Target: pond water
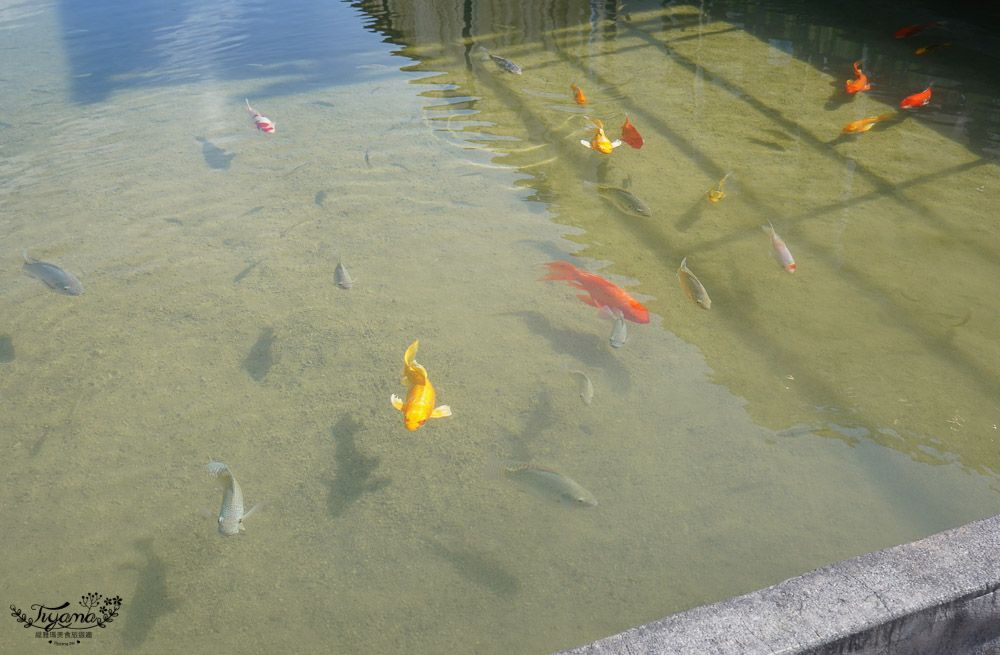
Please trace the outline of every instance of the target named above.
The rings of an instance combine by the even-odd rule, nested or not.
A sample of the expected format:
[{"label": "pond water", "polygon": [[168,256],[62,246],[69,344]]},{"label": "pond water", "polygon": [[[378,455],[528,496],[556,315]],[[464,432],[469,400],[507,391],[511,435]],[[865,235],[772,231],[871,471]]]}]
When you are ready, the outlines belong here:
[{"label": "pond water", "polygon": [[[846,557],[926,536],[998,512],[1000,197],[997,42],[986,28],[925,5],[836,13],[798,3],[376,2],[184,2],[169,4],[64,1],[0,4],[5,59],[0,140],[0,293],[6,317],[0,332],[3,598],[27,614],[93,593],[122,599],[113,621],[80,640],[108,652],[268,652],[547,653],[776,582]],[[612,348],[612,327],[564,281],[541,281],[548,261],[568,261],[623,288],[650,311],[650,323],[627,323],[628,341]],[[419,359],[451,415],[408,432],[393,405],[406,347],[419,338]],[[543,500],[494,472],[505,459],[559,471],[586,489],[598,504],[575,507]],[[222,492],[205,468],[211,457],[230,466],[253,513],[237,537],[220,536],[216,523]],[[78,276],[86,293],[60,295],[20,271],[23,249]],[[606,155],[582,146],[591,116],[616,140],[626,113],[645,141],[640,150],[624,144]],[[3,652],[51,651],[50,636],[9,618],[3,627]],[[683,257],[712,296],[708,312],[684,298],[676,273]],[[597,193],[595,184],[622,187],[649,205],[651,217],[629,215]],[[798,265],[791,276],[769,255],[768,222],[782,236]],[[843,90],[858,59],[872,89],[849,96]],[[847,123],[899,110],[866,133],[843,134]],[[930,105],[900,111],[899,101],[931,84]],[[273,135],[256,131],[245,101],[277,125]],[[595,388],[590,405],[580,401],[580,378],[565,368],[585,372]],[[480,46],[521,66],[514,76],[483,56]],[[945,24],[896,40],[896,29],[942,19]],[[348,291],[334,282],[338,257],[356,281]],[[720,202],[706,195],[730,170]]]}]

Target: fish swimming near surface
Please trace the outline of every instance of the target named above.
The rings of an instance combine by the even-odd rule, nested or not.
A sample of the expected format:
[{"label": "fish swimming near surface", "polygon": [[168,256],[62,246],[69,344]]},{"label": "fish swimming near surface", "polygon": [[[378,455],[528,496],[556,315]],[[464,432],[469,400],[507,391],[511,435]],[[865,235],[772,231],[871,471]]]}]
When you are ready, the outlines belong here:
[{"label": "fish swimming near surface", "polygon": [[728,177],[732,175],[734,171],[730,169],[724,176],[714,187],[707,192],[710,201],[717,202],[727,196],[723,190],[723,186]]},{"label": "fish swimming near surface", "polygon": [[636,149],[640,149],[643,145],[644,141],[638,131],[629,121],[627,113],[625,115],[625,121],[622,126],[621,140],[625,143]]},{"label": "fish swimming near surface", "polygon": [[509,480],[516,484],[524,491],[541,500],[562,506],[583,508],[597,506],[597,500],[593,495],[578,483],[556,471],[543,466],[516,460],[491,460],[488,464],[488,469],[493,476]]},{"label": "fish swimming near surface", "polygon": [[850,123],[844,127],[842,131],[846,133],[864,132],[870,130],[876,122],[888,119],[895,116],[895,112],[890,112],[874,117],[864,118]]},{"label": "fish swimming near surface", "polygon": [[83,287],[79,280],[71,273],[53,264],[41,261],[28,255],[25,248],[22,254],[24,262],[22,268],[24,274],[42,281],[46,286],[55,291],[67,295],[80,295],[84,293]]},{"label": "fish swimming near surface", "polygon": [[859,60],[853,63],[855,78],[857,79],[851,80],[847,80],[845,83],[847,93],[856,93],[860,91],[866,91],[870,89],[870,85],[867,76],[860,70],[859,66],[862,62]]},{"label": "fish swimming near surface", "polygon": [[334,273],[336,285],[340,288],[346,290],[351,289],[355,280],[351,278],[351,277],[346,269],[343,265],[339,257],[338,258]]},{"label": "fish swimming near surface", "polygon": [[794,273],[796,269],[796,265],[791,254],[783,240],[778,236],[770,222],[765,226],[761,226],[763,231],[770,235],[770,252],[773,258],[780,263],[786,272],[790,273]]},{"label": "fish swimming near surface", "polygon": [[609,140],[604,131],[603,123],[598,119],[592,119],[588,117],[587,120],[595,131],[591,141],[581,140],[580,143],[585,146],[593,149],[604,154],[610,154],[614,148],[622,145],[622,140],[617,140],[613,142]]},{"label": "fish swimming near surface", "polygon": [[254,110],[250,105],[249,101],[245,98],[247,109],[251,114],[253,122],[258,131],[270,134],[275,133],[276,126],[274,122]]},{"label": "fish swimming near surface", "polygon": [[621,211],[627,214],[646,217],[651,217],[651,210],[648,205],[635,195],[624,189],[610,185],[596,184],[589,182],[584,182],[584,189],[595,189],[598,195],[604,198]]},{"label": "fish swimming near surface", "polygon": [[564,360],[563,365],[564,371],[571,376],[576,376],[579,378],[580,390],[579,394],[585,405],[591,405],[594,393],[594,387],[588,376],[582,371],[570,368]]},{"label": "fish swimming near surface", "polygon": [[446,405],[435,407],[435,392],[428,378],[426,369],[413,359],[418,349],[418,339],[408,347],[404,355],[404,364],[401,381],[409,386],[405,401],[401,399],[395,394],[391,394],[391,402],[394,407],[404,413],[404,425],[407,430],[415,430],[422,426],[429,418],[447,417],[453,415],[450,407]]},{"label": "fish swimming near surface", "polygon": [[595,273],[579,269],[568,262],[554,261],[543,264],[550,269],[548,274],[539,281],[567,281],[572,287],[586,291],[588,295],[580,294],[576,297],[587,304],[600,309],[606,306],[612,311],[616,310],[621,312],[623,317],[635,323],[649,323],[648,310],[625,291]]},{"label": "fish swimming near surface", "polygon": [[941,48],[950,48],[954,44],[948,43],[932,43],[925,46],[919,48],[915,50],[915,55],[920,55],[928,53]]},{"label": "fish swimming near surface", "polygon": [[931,93],[931,89],[929,85],[928,88],[921,92],[907,97],[900,102],[900,108],[913,108],[927,105],[930,101]]},{"label": "fish swimming near surface", "polygon": [[520,66],[506,58],[491,54],[485,47],[479,45],[479,48],[485,56],[492,60],[501,70],[514,74],[520,75],[522,74],[522,70]]},{"label": "fish swimming near surface", "polygon": [[711,306],[711,300],[705,288],[694,274],[686,265],[686,256],[682,261],[677,274],[682,291],[687,299],[708,311]]},{"label": "fish swimming near surface", "polygon": [[942,22],[930,22],[906,27],[896,31],[894,34],[895,38],[905,38],[916,34],[926,29],[934,27],[942,27]]},{"label": "fish swimming near surface", "polygon": [[235,535],[244,530],[243,521],[257,510],[259,504],[254,506],[250,511],[244,513],[244,499],[242,490],[229,468],[223,462],[210,461],[206,468],[209,473],[217,478],[223,486],[224,490],[223,498],[218,520],[219,532],[226,536]]},{"label": "fish swimming near surface", "polygon": [[574,99],[577,103],[582,105],[587,103],[587,99],[580,88],[574,84],[571,84],[570,87],[574,92]]},{"label": "fish swimming near surface", "polygon": [[614,348],[621,348],[628,340],[626,322],[623,315],[619,310],[614,313],[614,323],[610,337],[610,345]]}]

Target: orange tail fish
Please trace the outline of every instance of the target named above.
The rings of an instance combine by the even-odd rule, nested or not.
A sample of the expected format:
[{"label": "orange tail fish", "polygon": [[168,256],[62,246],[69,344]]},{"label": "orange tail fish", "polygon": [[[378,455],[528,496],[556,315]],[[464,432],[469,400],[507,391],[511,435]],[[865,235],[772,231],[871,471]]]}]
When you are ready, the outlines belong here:
[{"label": "orange tail fish", "polygon": [[914,35],[928,28],[942,26],[942,22],[933,22],[927,23],[919,24],[903,28],[895,32],[894,35],[897,38],[902,38]]},{"label": "orange tail fish", "polygon": [[927,105],[929,103],[931,95],[931,88],[929,87],[924,91],[910,96],[902,100],[899,106],[903,108],[912,107],[918,107]]},{"label": "orange tail fish", "polygon": [[602,122],[598,119],[592,119],[588,117],[587,119],[595,130],[593,138],[589,142],[585,140],[581,140],[581,144],[604,154],[610,154],[613,148],[620,146],[622,143],[621,139],[613,142],[608,139],[605,133]]},{"label": "orange tail fish", "polygon": [[637,149],[641,148],[644,142],[637,129],[630,123],[626,112],[625,121],[622,127],[622,133],[621,140],[632,147]]},{"label": "orange tail fish", "polygon": [[540,281],[567,281],[572,287],[586,291],[587,295],[581,294],[577,296],[582,302],[600,309],[606,307],[613,312],[618,311],[628,320],[638,323],[648,323],[650,319],[647,309],[622,289],[598,275],[578,268],[567,262],[561,261],[555,261],[544,264],[551,271]]},{"label": "orange tail fish", "polygon": [[428,378],[426,369],[414,360],[419,341],[415,340],[408,348],[404,355],[404,365],[402,375],[402,382],[409,385],[405,401],[394,394],[391,395],[391,402],[394,407],[404,413],[404,426],[409,430],[416,430],[426,422],[428,418],[435,418],[451,416],[452,412],[449,406],[443,405],[435,408],[435,392]]},{"label": "orange tail fish", "polygon": [[870,89],[870,85],[866,76],[860,69],[861,60],[854,62],[853,66],[856,79],[854,80],[847,80],[845,83],[847,93],[855,93],[861,91],[865,91]]},{"label": "orange tail fish", "polygon": [[587,103],[587,99],[580,88],[574,84],[569,85],[574,91],[574,98],[577,103],[582,105]]},{"label": "orange tail fish", "polygon": [[894,116],[896,112],[890,112],[874,117],[866,118],[850,123],[844,127],[842,131],[845,133],[862,132],[870,130],[876,122],[890,118]]}]

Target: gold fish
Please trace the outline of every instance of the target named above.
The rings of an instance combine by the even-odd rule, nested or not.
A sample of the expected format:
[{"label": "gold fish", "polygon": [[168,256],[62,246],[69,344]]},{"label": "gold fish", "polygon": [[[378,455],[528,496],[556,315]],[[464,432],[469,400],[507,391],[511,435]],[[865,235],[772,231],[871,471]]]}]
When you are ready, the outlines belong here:
[{"label": "gold fish", "polygon": [[707,195],[712,202],[717,202],[726,196],[723,190],[723,186],[726,180],[734,171],[730,170],[724,176],[713,188],[708,191]]},{"label": "gold fish", "polygon": [[706,310],[710,309],[711,301],[705,288],[694,274],[686,265],[686,256],[682,261],[677,274],[682,291],[687,299]]},{"label": "gold fish", "polygon": [[435,392],[428,378],[426,369],[413,359],[417,351],[419,341],[415,340],[404,353],[404,366],[402,374],[402,382],[409,385],[405,401],[394,394],[391,395],[391,402],[394,407],[404,413],[404,426],[409,430],[416,430],[426,422],[428,418],[448,417],[452,415],[451,408],[445,404],[434,408],[435,398]]}]

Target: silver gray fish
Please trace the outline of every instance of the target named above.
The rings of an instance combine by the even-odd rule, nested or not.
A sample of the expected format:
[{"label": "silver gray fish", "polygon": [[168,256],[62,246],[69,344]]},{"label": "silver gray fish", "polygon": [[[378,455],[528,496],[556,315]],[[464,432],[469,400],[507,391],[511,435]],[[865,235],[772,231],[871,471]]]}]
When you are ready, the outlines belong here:
[{"label": "silver gray fish", "polygon": [[207,471],[221,482],[224,488],[224,494],[218,520],[220,533],[226,536],[234,535],[245,529],[242,524],[243,520],[251,515],[260,505],[256,505],[249,511],[244,513],[244,502],[242,490],[229,468],[223,462],[210,461],[206,468]]},{"label": "silver gray fish", "polygon": [[586,183],[584,187],[591,188],[596,187],[596,193],[606,199],[618,209],[624,213],[632,215],[647,217],[651,217],[651,209],[638,197],[622,188],[609,185],[600,184]]},{"label": "silver gray fish", "polygon": [[518,460],[496,460],[490,462],[491,473],[499,477],[508,479],[519,485],[524,491],[542,500],[556,504],[574,507],[591,507],[597,505],[597,501],[590,492],[571,479],[551,469]]},{"label": "silver gray fish", "polygon": [[81,283],[73,274],[53,264],[41,261],[28,255],[25,248],[23,252],[23,272],[27,275],[41,281],[51,289],[66,295],[80,295],[85,293]]},{"label": "silver gray fish", "polygon": [[707,291],[695,275],[686,267],[686,256],[682,261],[677,274],[683,294],[692,302],[699,305],[706,310],[710,309],[711,301]]},{"label": "silver gray fish", "polygon": [[575,375],[579,377],[580,389],[580,396],[585,405],[591,405],[594,393],[594,387],[588,376],[582,371],[570,368],[564,360],[563,365],[564,370],[570,375]]},{"label": "silver gray fish", "polygon": [[335,276],[335,281],[338,287],[345,290],[351,289],[355,280],[351,278],[338,256],[337,264],[334,272]]},{"label": "silver gray fish", "polygon": [[615,348],[619,348],[628,340],[626,322],[622,312],[619,310],[615,312],[615,322],[610,337],[610,345]]},{"label": "silver gray fish", "polygon": [[513,74],[522,75],[522,68],[508,59],[489,53],[483,46],[479,46],[479,49],[497,65],[500,69]]}]

